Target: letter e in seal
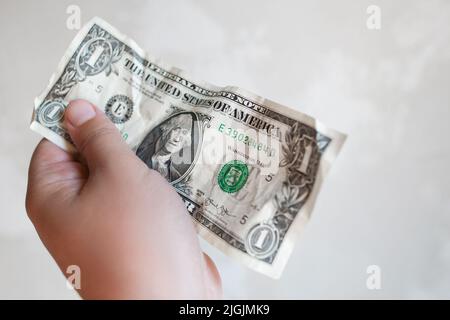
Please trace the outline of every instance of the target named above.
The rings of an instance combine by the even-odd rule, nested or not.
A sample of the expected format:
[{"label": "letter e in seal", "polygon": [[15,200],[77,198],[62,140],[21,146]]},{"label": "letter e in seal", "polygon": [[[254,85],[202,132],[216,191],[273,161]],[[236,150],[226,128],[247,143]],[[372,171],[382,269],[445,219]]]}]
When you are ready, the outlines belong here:
[{"label": "letter e in seal", "polygon": [[113,123],[118,124],[123,124],[131,118],[133,111],[133,102],[128,96],[124,95],[115,95],[109,99],[106,105],[105,109],[105,113],[110,119]]}]

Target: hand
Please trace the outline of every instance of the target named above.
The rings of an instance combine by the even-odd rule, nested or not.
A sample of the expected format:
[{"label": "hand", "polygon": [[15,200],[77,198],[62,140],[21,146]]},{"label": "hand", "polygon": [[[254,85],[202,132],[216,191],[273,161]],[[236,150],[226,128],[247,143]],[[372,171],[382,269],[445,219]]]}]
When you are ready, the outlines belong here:
[{"label": "hand", "polygon": [[83,100],[75,100],[69,104],[65,114],[65,124],[72,139],[79,152],[78,156],[67,153],[45,139],[38,145],[31,159],[26,204],[27,212],[41,239],[64,273],[69,265],[78,265],[81,270],[81,288],[78,293],[84,298],[104,299],[137,298],[197,299],[221,297],[221,283],[219,274],[212,260],[201,252],[193,224],[181,199],[172,187],[155,171],[148,168],[130,149],[122,139],[118,130],[100,110]]}]

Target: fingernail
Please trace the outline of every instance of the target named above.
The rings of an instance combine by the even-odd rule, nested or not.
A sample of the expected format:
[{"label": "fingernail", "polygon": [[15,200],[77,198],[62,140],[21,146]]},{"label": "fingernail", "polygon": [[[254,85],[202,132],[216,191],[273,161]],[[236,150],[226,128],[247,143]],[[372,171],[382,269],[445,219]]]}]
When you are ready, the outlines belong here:
[{"label": "fingernail", "polygon": [[87,101],[79,99],[81,100],[75,100],[70,103],[65,115],[67,119],[73,126],[77,127],[82,125],[91,119],[95,117],[96,113],[93,105]]}]

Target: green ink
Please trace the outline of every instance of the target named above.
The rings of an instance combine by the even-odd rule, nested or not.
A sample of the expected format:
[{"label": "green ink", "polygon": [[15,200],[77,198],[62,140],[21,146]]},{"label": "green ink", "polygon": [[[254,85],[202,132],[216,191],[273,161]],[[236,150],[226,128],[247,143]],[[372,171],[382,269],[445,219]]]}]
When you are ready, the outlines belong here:
[{"label": "green ink", "polygon": [[271,147],[264,143],[259,142],[245,133],[231,127],[227,127],[224,123],[220,123],[217,129],[219,132],[233,139],[257,150],[258,151],[264,151],[267,155],[267,156],[271,157],[275,155],[275,149]]},{"label": "green ink", "polygon": [[222,190],[228,193],[234,193],[240,190],[245,184],[247,180],[249,172],[247,165],[243,162],[238,160],[234,160],[225,164],[221,169],[218,176],[218,184]]}]

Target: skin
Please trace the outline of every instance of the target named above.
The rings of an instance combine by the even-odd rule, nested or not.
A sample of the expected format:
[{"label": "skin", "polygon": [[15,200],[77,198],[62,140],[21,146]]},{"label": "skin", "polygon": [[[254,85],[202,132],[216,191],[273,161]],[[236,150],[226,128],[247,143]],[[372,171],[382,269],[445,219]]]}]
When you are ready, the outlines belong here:
[{"label": "skin", "polygon": [[45,139],[40,142],[31,159],[26,200],[27,212],[42,241],[65,275],[68,265],[78,265],[81,270],[81,287],[78,291],[81,297],[87,299],[188,299],[221,298],[222,293],[220,276],[212,260],[201,251],[193,224],[180,197],[159,173],[148,168],[130,149],[122,139],[118,130],[100,110],[83,99],[70,102],[65,114],[65,125],[78,151],[77,155],[69,154]]}]

